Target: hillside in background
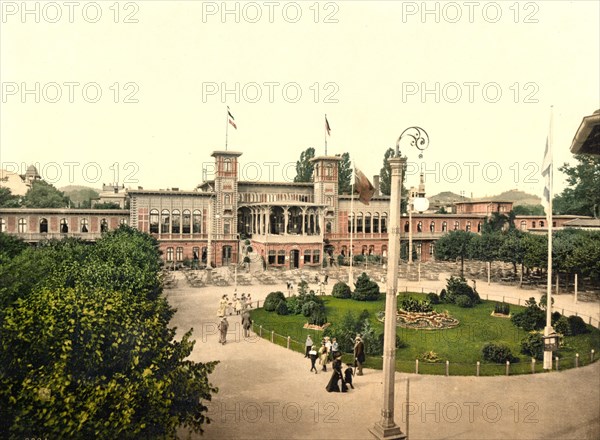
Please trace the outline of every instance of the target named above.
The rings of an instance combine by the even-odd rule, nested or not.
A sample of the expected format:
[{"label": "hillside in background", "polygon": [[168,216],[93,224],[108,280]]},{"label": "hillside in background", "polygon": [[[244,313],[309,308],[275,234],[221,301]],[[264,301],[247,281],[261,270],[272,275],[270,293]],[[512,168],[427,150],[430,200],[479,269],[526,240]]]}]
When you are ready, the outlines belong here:
[{"label": "hillside in background", "polygon": [[79,207],[83,202],[89,203],[90,199],[99,197],[100,190],[84,186],[76,185],[69,185],[58,189],[71,199],[73,207]]},{"label": "hillside in background", "polygon": [[508,190],[497,195],[475,198],[464,197],[458,194],[448,191],[443,192],[431,196],[427,196],[430,202],[430,209],[434,209],[444,206],[449,206],[456,202],[465,201],[491,200],[498,201],[506,201],[513,202],[513,206],[535,206],[540,205],[541,201],[540,197],[518,190]]}]

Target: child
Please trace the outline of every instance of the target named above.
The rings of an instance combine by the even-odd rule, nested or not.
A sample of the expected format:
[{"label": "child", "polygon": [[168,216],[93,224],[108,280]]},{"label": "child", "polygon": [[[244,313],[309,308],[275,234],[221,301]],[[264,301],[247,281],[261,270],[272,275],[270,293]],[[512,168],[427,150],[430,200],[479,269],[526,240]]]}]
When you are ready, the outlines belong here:
[{"label": "child", "polygon": [[344,380],[348,386],[349,385],[353,390],[354,388],[354,387],[352,383],[352,377],[354,374],[353,370],[352,365],[348,363],[347,366],[346,370],[344,372]]}]

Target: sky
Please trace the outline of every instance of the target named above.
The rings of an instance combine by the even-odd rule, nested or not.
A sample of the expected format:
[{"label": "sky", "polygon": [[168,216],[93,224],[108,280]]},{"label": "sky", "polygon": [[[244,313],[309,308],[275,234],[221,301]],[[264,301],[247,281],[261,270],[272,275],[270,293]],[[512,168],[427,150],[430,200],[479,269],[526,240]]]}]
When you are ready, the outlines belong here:
[{"label": "sky", "polygon": [[[75,184],[98,188],[113,181],[131,188],[191,190],[211,175],[213,151],[225,149],[226,130],[229,150],[240,152],[240,180],[289,181],[295,176],[294,164],[304,149],[314,147],[318,155],[330,154],[349,152],[353,161],[368,177],[379,173],[386,149],[393,148],[406,128],[421,127],[430,138],[426,149],[420,152],[403,137],[399,147],[408,160],[407,186],[417,185],[419,171],[424,171],[428,195],[449,191],[481,198],[515,188],[541,196],[543,183],[539,170],[551,124],[555,167],[574,160],[568,149],[582,118],[600,108],[600,14],[598,1],[402,2],[398,1],[282,2],[226,2],[177,1],[21,2],[3,1],[0,5],[0,166],[23,174],[28,164],[35,164],[44,179],[59,187]],[[554,193],[565,187],[564,175],[555,170]],[[227,124],[227,105],[238,128]],[[325,113],[332,130],[326,138],[324,123]]]}]

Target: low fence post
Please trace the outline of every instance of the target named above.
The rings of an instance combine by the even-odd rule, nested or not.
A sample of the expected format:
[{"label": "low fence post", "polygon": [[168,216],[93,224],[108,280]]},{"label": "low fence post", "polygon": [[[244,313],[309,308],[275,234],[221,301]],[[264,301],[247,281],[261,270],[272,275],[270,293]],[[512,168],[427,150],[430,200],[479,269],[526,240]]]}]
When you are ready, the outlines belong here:
[{"label": "low fence post", "polygon": [[559,357],[557,356],[555,357],[556,365],[556,370],[559,371]]},{"label": "low fence post", "polygon": [[480,361],[477,361],[476,366],[476,376],[479,377],[480,375]]},{"label": "low fence post", "polygon": [[290,338],[291,340],[290,336],[287,336],[287,349],[290,349]]},{"label": "low fence post", "polygon": [[531,373],[534,374],[535,374],[536,359],[532,357],[531,362]]},{"label": "low fence post", "polygon": [[575,367],[578,368],[579,366],[579,353],[576,353],[575,360]]},{"label": "low fence post", "polygon": [[275,333],[273,329],[271,332],[271,341],[273,344],[274,340],[274,333]]},{"label": "low fence post", "polygon": [[449,376],[449,362],[447,359],[446,364],[446,376]]},{"label": "low fence post", "polygon": [[509,376],[510,372],[510,361],[507,360],[506,363],[506,375]]},{"label": "low fence post", "polygon": [[262,337],[262,329],[263,329],[262,325],[260,325],[259,330],[259,337]]},{"label": "low fence post", "polygon": [[415,374],[419,374],[419,361],[417,358],[415,361]]}]

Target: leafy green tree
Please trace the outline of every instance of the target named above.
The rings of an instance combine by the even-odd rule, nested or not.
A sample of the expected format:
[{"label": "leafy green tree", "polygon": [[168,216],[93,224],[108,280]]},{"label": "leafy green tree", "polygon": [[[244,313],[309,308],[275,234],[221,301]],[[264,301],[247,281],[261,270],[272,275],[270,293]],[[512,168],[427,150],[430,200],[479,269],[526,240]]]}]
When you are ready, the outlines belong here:
[{"label": "leafy green tree", "polygon": [[25,195],[22,200],[22,205],[28,208],[64,208],[69,206],[70,202],[69,198],[62,192],[57,189],[52,185],[42,180],[36,180],[38,181],[33,181],[31,186]]},{"label": "leafy green tree", "polygon": [[10,188],[0,187],[0,207],[5,208],[15,208],[19,207],[19,196],[12,194]]},{"label": "leafy green tree", "polygon": [[301,153],[300,158],[296,164],[296,177],[294,178],[294,182],[311,182],[313,174],[314,166],[310,160],[315,157],[315,148],[310,147]]},{"label": "leafy green tree", "polygon": [[391,195],[391,167],[388,161],[389,158],[394,156],[395,152],[394,148],[389,148],[384,152],[383,166],[380,171],[380,190],[383,195]]},{"label": "leafy green tree", "polygon": [[541,204],[533,205],[527,204],[523,204],[525,205],[520,205],[514,206],[512,210],[515,215],[544,215],[544,209]]},{"label": "leafy green tree", "polygon": [[567,175],[567,182],[568,186],[561,194],[556,196],[553,201],[553,209],[556,214],[564,214],[587,215],[597,217],[600,213],[600,156],[588,155],[574,155],[575,159],[578,163],[573,167],[566,163],[558,169]]},{"label": "leafy green tree", "polygon": [[524,266],[529,269],[536,268],[546,268],[547,262],[547,237],[544,235],[540,235],[528,233],[529,234],[524,234],[522,243],[525,251],[524,253],[523,262]]},{"label": "leafy green tree", "polygon": [[523,241],[525,233],[517,229],[514,229],[505,234],[504,239],[499,249],[499,260],[512,263],[515,277],[517,273],[517,265],[523,265],[525,254],[525,249]]},{"label": "leafy green tree", "polygon": [[28,246],[23,240],[18,237],[4,233],[0,232],[0,263],[4,259],[11,259],[15,257],[25,250]]},{"label": "leafy green tree", "polygon": [[351,185],[352,171],[349,153],[346,152],[341,155],[342,160],[339,164],[338,175],[338,194],[350,194],[351,190]]},{"label": "leafy green tree", "polygon": [[464,259],[470,258],[472,252],[471,241],[475,235],[474,233],[458,230],[456,230],[444,235],[437,240],[434,249],[435,259],[443,261],[455,261],[456,259],[460,259],[461,265],[461,278],[464,274]]},{"label": "leafy green tree", "polygon": [[510,217],[508,215],[502,214],[498,212],[493,212],[485,221],[482,226],[482,233],[498,232],[510,227],[511,223],[515,223],[510,221]]}]

